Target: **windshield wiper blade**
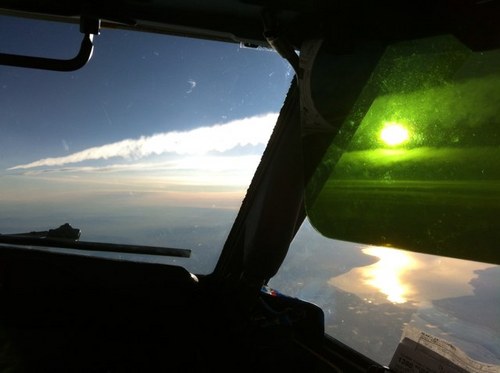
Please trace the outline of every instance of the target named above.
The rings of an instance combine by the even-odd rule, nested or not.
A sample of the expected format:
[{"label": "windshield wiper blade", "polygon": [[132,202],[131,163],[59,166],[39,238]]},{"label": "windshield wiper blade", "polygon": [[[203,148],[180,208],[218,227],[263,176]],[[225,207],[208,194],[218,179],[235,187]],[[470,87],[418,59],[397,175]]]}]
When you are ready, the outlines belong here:
[{"label": "windshield wiper blade", "polygon": [[158,255],[164,256],[189,258],[192,250],[184,249],[149,246],[93,242],[79,241],[81,230],[73,228],[67,223],[58,228],[45,231],[32,232],[16,234],[0,234],[0,243],[29,246],[36,246],[64,248],[92,251],[111,252],[135,254]]}]

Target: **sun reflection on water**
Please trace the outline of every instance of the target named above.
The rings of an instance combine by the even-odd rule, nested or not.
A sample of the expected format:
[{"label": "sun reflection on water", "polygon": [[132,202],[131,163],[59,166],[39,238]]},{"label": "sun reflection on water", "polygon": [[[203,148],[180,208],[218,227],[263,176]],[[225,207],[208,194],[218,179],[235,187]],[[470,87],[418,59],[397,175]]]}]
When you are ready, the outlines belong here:
[{"label": "sun reflection on water", "polygon": [[363,254],[377,258],[377,261],[369,265],[352,268],[347,272],[329,279],[328,284],[349,293],[355,294],[369,303],[379,304],[389,302],[396,304],[405,304],[422,307],[432,307],[432,300],[465,296],[474,294],[473,280],[479,276],[477,271],[496,266],[491,264],[483,263],[417,253],[392,248],[369,246],[358,246]]},{"label": "sun reflection on water", "polygon": [[408,301],[407,297],[410,291],[410,285],[402,281],[402,274],[409,270],[415,263],[409,255],[402,251],[377,247],[362,248],[362,252],[365,254],[378,257],[380,260],[376,263],[365,268],[363,272],[365,284],[375,287],[382,293],[386,295],[388,300],[393,303],[404,303]]}]

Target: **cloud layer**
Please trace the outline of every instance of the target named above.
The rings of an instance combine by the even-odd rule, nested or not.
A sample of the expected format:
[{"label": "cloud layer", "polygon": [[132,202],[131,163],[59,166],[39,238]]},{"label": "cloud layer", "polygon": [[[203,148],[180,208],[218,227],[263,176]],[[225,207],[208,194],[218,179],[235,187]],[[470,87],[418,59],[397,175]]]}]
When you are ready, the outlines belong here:
[{"label": "cloud layer", "polygon": [[240,146],[253,145],[262,145],[267,143],[277,119],[278,114],[270,113],[261,116],[257,116],[236,120],[223,124],[218,124],[208,127],[202,127],[183,132],[175,131],[157,134],[150,136],[142,136],[137,139],[128,139],[100,146],[89,148],[66,156],[41,159],[30,163],[18,165],[9,168],[8,170],[29,169],[39,167],[49,167],[60,166],[94,160],[105,160],[113,158],[120,158],[137,160],[152,155],[171,154],[197,156],[213,152],[218,152],[222,153]]}]

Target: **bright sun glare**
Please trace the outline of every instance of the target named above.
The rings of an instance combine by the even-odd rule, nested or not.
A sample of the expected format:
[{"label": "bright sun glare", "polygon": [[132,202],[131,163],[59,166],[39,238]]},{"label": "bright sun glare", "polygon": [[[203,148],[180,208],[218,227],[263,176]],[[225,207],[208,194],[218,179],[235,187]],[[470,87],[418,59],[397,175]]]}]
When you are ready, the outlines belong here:
[{"label": "bright sun glare", "polygon": [[409,133],[407,129],[403,125],[396,123],[387,123],[382,130],[380,134],[380,137],[384,143],[390,146],[394,146],[399,145],[403,143],[409,139]]},{"label": "bright sun glare", "polygon": [[365,279],[366,283],[377,288],[381,292],[386,295],[389,301],[395,303],[403,303],[407,302],[407,296],[409,289],[407,285],[401,280],[401,275],[411,267],[413,263],[410,257],[405,253],[401,251],[376,247],[371,247],[362,250],[365,254],[375,256],[380,259],[376,264],[368,267],[365,272]]}]

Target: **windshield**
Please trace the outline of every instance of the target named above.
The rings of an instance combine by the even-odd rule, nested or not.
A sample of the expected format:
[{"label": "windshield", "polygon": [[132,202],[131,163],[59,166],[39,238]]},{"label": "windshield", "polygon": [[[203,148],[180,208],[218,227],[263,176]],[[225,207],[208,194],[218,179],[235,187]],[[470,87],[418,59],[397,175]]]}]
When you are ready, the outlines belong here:
[{"label": "windshield", "polygon": [[[66,73],[1,66],[0,107],[1,127],[0,148],[0,234],[48,230],[66,223],[81,230],[81,240],[88,241],[185,248],[193,250],[190,259],[122,254],[91,254],[117,258],[180,264],[194,273],[211,273],[272,131],[292,78],[289,64],[272,51],[243,48],[237,43],[226,43],[120,30],[103,29],[94,40],[95,48],[91,61],[80,70]],[[1,16],[2,52],[68,59],[76,54],[82,37],[76,25]]]},{"label": "windshield", "polygon": [[[405,330],[412,327],[452,343],[474,360],[495,365],[500,363],[500,263],[498,251],[500,183],[499,111],[500,107],[499,50],[479,52],[471,51],[451,36],[444,36],[415,40],[388,46],[362,90],[318,166],[306,193],[307,220],[302,224],[278,273],[268,284],[282,292],[318,304],[325,311],[325,333],[384,365],[389,365]],[[324,104],[324,113],[335,120],[333,99],[339,90],[336,79],[328,80],[328,74],[342,66],[341,75],[350,70],[332,58],[318,81],[325,84],[318,101]]]},{"label": "windshield", "polygon": [[285,294],[311,302],[321,307],[325,315],[325,333],[383,365],[389,365],[405,329],[411,326],[454,344],[475,361],[500,365],[500,266],[490,264],[437,256],[336,240],[324,237],[313,228],[310,222],[306,219],[293,241],[286,259],[276,276],[269,282],[270,286]]}]

